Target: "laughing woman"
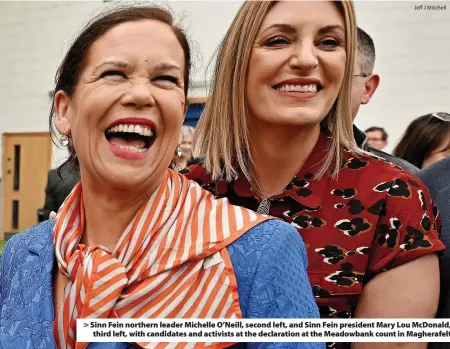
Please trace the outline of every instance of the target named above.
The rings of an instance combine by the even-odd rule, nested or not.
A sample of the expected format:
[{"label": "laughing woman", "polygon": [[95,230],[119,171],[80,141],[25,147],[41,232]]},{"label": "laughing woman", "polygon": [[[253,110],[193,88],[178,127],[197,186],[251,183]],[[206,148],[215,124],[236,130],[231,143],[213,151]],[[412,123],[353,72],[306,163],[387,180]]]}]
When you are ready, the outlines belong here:
[{"label": "laughing woman", "polygon": [[[79,168],[81,179],[58,212],[56,219],[31,228],[9,239],[2,256],[0,307],[0,348],[162,348],[168,345],[160,343],[76,343],[76,318],[316,318],[318,313],[307,278],[305,249],[298,234],[287,224],[229,204],[227,199],[215,200],[211,194],[168,168],[176,148],[185,111],[190,62],[189,45],[183,32],[175,26],[169,13],[155,7],[129,7],[103,14],[88,25],[70,48],[57,73],[54,103],[50,117],[72,153],[67,164]],[[180,344],[176,348],[226,348],[234,343]],[[235,348],[285,347],[289,344],[251,343],[236,343]],[[288,348],[323,348],[320,343],[291,343]]]},{"label": "laughing woman", "polygon": [[[227,197],[232,203],[283,219],[297,228],[307,247],[309,267],[308,274],[322,317],[409,318],[435,317],[439,293],[439,273],[436,252],[444,248],[437,235],[438,226],[427,189],[419,180],[397,167],[360,151],[353,138],[350,99],[354,60],[356,26],[352,1],[247,1],[240,8],[218,51],[217,63],[209,100],[197,128],[197,156],[204,157],[204,166],[197,165],[184,172],[219,197]],[[427,343],[354,343],[353,348],[425,348]],[[349,347],[348,343],[332,343],[329,348]]]}]

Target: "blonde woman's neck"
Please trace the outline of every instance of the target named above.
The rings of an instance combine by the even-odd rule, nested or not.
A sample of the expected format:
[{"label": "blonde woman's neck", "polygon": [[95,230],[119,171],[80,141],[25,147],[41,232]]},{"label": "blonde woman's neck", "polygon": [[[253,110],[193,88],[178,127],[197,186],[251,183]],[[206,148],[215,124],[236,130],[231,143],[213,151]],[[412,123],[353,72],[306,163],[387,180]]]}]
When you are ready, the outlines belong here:
[{"label": "blonde woman's neck", "polygon": [[286,186],[303,167],[306,161],[313,150],[318,140],[320,133],[320,124],[310,127],[304,127],[300,128],[291,126],[281,127],[274,125],[267,125],[264,127],[256,127],[250,131],[250,145],[253,164],[252,173],[256,180],[261,190],[268,196],[279,191]]}]

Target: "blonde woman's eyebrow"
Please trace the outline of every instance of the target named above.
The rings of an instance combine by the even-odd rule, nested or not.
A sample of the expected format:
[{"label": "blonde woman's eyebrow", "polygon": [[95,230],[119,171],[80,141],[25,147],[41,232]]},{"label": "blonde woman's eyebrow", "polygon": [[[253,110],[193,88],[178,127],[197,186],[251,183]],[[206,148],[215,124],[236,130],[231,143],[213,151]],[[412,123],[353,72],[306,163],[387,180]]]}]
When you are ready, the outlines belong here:
[{"label": "blonde woman's eyebrow", "polygon": [[333,31],[341,31],[344,35],[345,31],[345,28],[341,25],[328,25],[319,29],[318,33],[321,34],[327,33]]},{"label": "blonde woman's eyebrow", "polygon": [[268,27],[267,29],[263,30],[261,34],[263,34],[270,30],[277,29],[286,33],[294,33],[297,31],[295,27],[291,25],[287,24],[277,23]]}]

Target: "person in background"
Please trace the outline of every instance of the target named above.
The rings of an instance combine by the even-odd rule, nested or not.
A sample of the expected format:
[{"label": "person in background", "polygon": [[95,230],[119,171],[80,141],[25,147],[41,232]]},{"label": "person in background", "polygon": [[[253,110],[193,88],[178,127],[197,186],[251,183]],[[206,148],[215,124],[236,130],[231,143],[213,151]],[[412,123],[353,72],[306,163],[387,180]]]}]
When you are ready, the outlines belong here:
[{"label": "person in background", "polygon": [[[361,105],[368,104],[378,87],[380,82],[380,76],[373,72],[376,58],[375,46],[372,38],[362,29],[357,27],[357,46],[354,73],[354,77],[352,81],[352,116],[354,121],[357,116],[358,112]],[[397,165],[413,174],[417,174],[418,168],[404,160],[396,157],[370,145],[372,140],[373,132],[369,137],[353,124],[353,131],[356,143],[360,148],[392,163]]]},{"label": "person in background", "polygon": [[[436,252],[445,249],[437,234],[438,225],[427,189],[420,180],[395,166],[362,151],[355,143],[350,103],[356,41],[356,27],[353,3],[349,1],[291,2],[245,1],[239,10],[218,49],[210,96],[197,126],[194,153],[204,157],[204,164],[191,166],[182,172],[218,197],[227,197],[232,203],[282,219],[297,228],[307,247],[309,278],[322,318],[431,318],[435,316],[439,295],[439,266]],[[352,343],[352,349],[392,349],[392,343]],[[407,343],[403,349],[424,349],[427,343]],[[350,343],[329,343],[330,348],[348,348]]]},{"label": "person in background", "polygon": [[45,190],[45,202],[43,208],[39,210],[39,217],[38,221],[41,222],[48,219],[51,212],[57,212],[60,207],[66,198],[80,179],[80,175],[70,170],[64,166],[58,174],[58,169],[49,170],[47,184]]},{"label": "person in background", "polygon": [[410,123],[400,141],[393,151],[394,155],[403,159],[411,163],[419,168],[424,168],[440,160],[450,156],[450,113],[436,112],[418,117]]},{"label": "person in background", "polygon": [[388,141],[388,135],[384,128],[380,127],[374,127],[376,126],[366,129],[365,133],[367,137],[367,141],[368,145],[372,147],[380,150],[384,149],[387,145]]},{"label": "person in background", "polygon": [[[151,6],[122,6],[94,17],[71,45],[57,72],[54,99],[49,118],[52,131],[68,139],[70,157],[66,163],[80,171],[81,180],[66,199],[55,218],[13,236],[7,243],[1,257],[0,300],[0,348],[119,349],[167,347],[159,343],[77,343],[76,320],[82,318],[132,318],[136,319],[211,318],[318,318],[319,314],[308,280],[306,250],[301,238],[290,224],[230,204],[227,199],[216,199],[196,183],[168,168],[176,149],[186,108],[191,58],[189,43],[183,31],[173,23],[172,15],[165,10]],[[324,343],[223,343],[219,341],[212,348],[272,348],[323,349]],[[175,343],[177,348],[205,347],[198,343]]]},{"label": "person in background", "polygon": [[[440,213],[442,223],[441,234],[441,240],[448,248],[450,245],[450,156],[425,168],[419,172],[418,176],[422,179],[429,189],[432,197],[435,200]],[[440,261],[441,288],[440,299],[437,317],[446,319],[450,318],[450,251],[447,247]],[[449,342],[444,343],[430,343],[428,349],[449,349]]]},{"label": "person in background", "polygon": [[191,126],[183,125],[181,129],[179,144],[174,159],[174,169],[179,171],[193,164],[200,163],[199,159],[194,159],[192,155],[193,147],[193,140],[195,128]]}]

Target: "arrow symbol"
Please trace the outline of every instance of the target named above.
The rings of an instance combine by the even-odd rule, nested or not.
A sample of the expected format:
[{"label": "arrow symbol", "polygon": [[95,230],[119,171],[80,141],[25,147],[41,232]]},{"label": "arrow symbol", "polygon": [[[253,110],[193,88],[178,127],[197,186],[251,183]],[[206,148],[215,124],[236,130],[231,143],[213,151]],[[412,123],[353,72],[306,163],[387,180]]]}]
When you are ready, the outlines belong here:
[{"label": "arrow symbol", "polygon": [[88,327],[90,325],[86,323],[82,324],[85,326],[83,327]]}]

